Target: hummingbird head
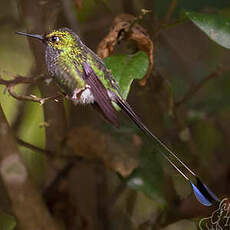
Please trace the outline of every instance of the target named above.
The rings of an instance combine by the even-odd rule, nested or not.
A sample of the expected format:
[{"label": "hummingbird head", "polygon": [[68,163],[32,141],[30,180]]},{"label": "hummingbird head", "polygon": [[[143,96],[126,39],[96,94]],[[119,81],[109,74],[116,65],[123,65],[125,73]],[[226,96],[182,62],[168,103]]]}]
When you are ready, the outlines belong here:
[{"label": "hummingbird head", "polygon": [[34,34],[30,34],[22,32],[16,32],[17,34],[26,36],[38,39],[40,40],[46,45],[53,49],[58,50],[62,50],[74,47],[75,45],[76,47],[76,43],[80,41],[80,38],[71,30],[67,28],[63,28],[61,29],[55,30],[51,32],[47,33],[43,35]]}]

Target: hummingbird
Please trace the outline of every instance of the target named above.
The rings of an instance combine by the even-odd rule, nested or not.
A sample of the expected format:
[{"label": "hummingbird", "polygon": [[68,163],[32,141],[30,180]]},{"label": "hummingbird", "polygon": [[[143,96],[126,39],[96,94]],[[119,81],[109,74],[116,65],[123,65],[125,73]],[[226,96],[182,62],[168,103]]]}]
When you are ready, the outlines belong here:
[{"label": "hummingbird", "polygon": [[[45,56],[48,72],[55,81],[64,95],[76,105],[80,104],[85,105],[89,104],[92,105],[103,114],[104,118],[114,126],[118,128],[119,124],[117,110],[117,105],[143,132],[147,135],[165,150],[160,152],[162,155],[184,178],[191,186],[197,200],[202,204],[209,207],[220,200],[183,161],[179,159],[177,155],[172,151],[156,136],[149,130],[125,99],[121,95],[118,84],[112,75],[110,70],[106,66],[102,59],[100,58],[81,41],[80,37],[69,28],[61,28],[42,35],[38,34],[31,34],[23,32],[15,32],[18,34],[37,39],[43,42],[45,46]],[[185,170],[181,170],[178,165],[178,164]],[[192,176],[196,183],[193,183]],[[188,178],[187,174],[191,175]]]}]

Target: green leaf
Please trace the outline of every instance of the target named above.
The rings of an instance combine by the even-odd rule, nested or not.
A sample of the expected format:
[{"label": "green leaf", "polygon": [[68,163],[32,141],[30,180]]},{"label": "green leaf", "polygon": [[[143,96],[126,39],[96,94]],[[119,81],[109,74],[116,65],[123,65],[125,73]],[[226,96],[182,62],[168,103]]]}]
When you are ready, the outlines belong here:
[{"label": "green leaf", "polygon": [[5,213],[1,211],[0,212],[0,229],[3,230],[12,230],[14,229],[16,225],[16,221],[14,217]]},{"label": "green leaf", "polygon": [[209,38],[217,43],[222,46],[229,49],[230,47],[230,18],[223,15],[217,14],[208,14],[192,12],[186,12],[187,17],[200,29],[205,33],[207,34]]},{"label": "green leaf", "polygon": [[120,86],[121,91],[121,95],[126,99],[128,95],[132,81],[135,79],[142,79],[146,73],[148,69],[149,61],[147,56],[144,52],[140,51],[132,55],[123,55],[125,54],[115,55],[104,59],[104,61],[108,68],[111,70],[114,77],[116,79]]}]

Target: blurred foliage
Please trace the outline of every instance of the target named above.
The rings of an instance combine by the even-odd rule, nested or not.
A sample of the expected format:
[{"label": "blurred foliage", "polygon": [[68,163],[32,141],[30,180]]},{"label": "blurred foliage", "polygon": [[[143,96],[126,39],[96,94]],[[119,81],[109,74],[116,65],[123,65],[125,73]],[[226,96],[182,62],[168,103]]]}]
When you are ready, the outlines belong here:
[{"label": "blurred foliage", "polygon": [[77,9],[77,17],[79,21],[79,22],[83,22],[87,20],[92,14],[95,10],[96,6],[97,5],[95,0],[83,0],[81,4],[81,7]]},{"label": "blurred foliage", "polygon": [[[120,50],[124,46],[133,49],[133,55],[122,54],[109,56],[104,61],[120,85],[122,95],[130,100],[147,122],[153,126],[152,130],[160,132],[161,139],[170,144],[190,166],[200,173],[207,183],[213,186],[215,193],[229,196],[229,167],[230,109],[230,84],[229,71],[224,71],[216,77],[205,82],[197,93],[192,95],[182,106],[182,110],[172,103],[182,98],[188,91],[192,89],[221,65],[224,69],[229,67],[230,52],[218,46],[211,40],[226,48],[230,48],[230,21],[228,17],[230,10],[230,4],[228,0],[216,1],[202,0],[188,1],[178,0],[168,22],[169,26],[160,28],[159,37],[154,37],[155,57],[154,56],[155,68],[145,87],[141,87],[136,84],[131,85],[134,79],[141,79],[147,71],[149,62],[145,53],[137,50],[135,45],[121,41]],[[82,114],[80,109],[65,103],[68,120],[67,140],[63,141],[63,151],[67,157],[62,163],[68,160],[68,155],[81,156],[88,169],[71,184],[69,177],[64,175],[59,185],[52,190],[52,202],[47,202],[50,209],[60,213],[57,218],[70,218],[71,225],[81,230],[79,222],[93,223],[91,215],[96,210],[98,220],[91,229],[100,229],[99,221],[103,222],[106,218],[99,212],[103,202],[107,202],[106,213],[116,189],[120,184],[126,184],[125,191],[116,194],[117,202],[108,212],[111,229],[156,229],[170,230],[175,229],[196,229],[193,217],[199,218],[210,214],[210,210],[199,212],[200,208],[190,195],[190,187],[171,169],[164,165],[157,146],[152,145],[131,122],[122,120],[120,129],[115,129],[104,122],[99,123],[96,115],[84,108]],[[98,0],[83,0],[71,9],[76,13],[76,20],[80,22],[79,28],[88,45],[95,48],[109,30],[113,16],[121,13],[139,12],[141,8],[147,8],[153,11],[154,16],[149,15],[140,22],[144,27],[153,29],[155,21],[160,21],[166,14],[172,1],[130,1],[127,9],[126,1]],[[0,75],[5,79],[10,79],[17,74],[28,76],[35,64],[27,40],[14,36],[14,31],[23,29],[17,6],[3,1],[0,7],[8,9],[0,15],[0,20],[7,15],[11,20],[5,24],[1,22],[0,45]],[[8,120],[19,138],[43,149],[50,140],[45,139],[45,125],[42,106],[34,103],[17,101],[4,92],[4,87],[0,85],[0,101]],[[45,154],[20,146],[21,151],[29,170],[36,182],[45,191],[54,174],[46,174],[47,167],[59,169],[59,162],[49,167]],[[0,229],[8,230],[15,228],[15,218],[0,212]],[[39,90],[35,88],[28,92],[28,87],[18,86],[16,92],[22,94],[30,93],[40,96]],[[80,209],[79,200],[86,203],[96,199],[97,194],[98,207],[87,205]],[[188,20],[180,21],[180,15],[183,10],[193,23],[189,23]],[[179,138],[182,130],[188,131],[187,139]],[[96,175],[93,180],[87,181],[89,171]],[[99,160],[106,166],[102,171],[98,170]],[[62,23],[70,24],[64,15],[60,15]],[[159,85],[166,83],[163,92],[159,92]],[[179,122],[175,113],[178,108],[180,116]],[[79,225],[72,223],[76,218]],[[94,121],[92,126],[88,120]],[[166,173],[173,177],[167,178]],[[103,197],[98,198],[101,192]],[[74,213],[74,207],[78,212]],[[71,163],[74,159],[70,158]],[[74,192],[78,189],[79,193]]]},{"label": "blurred foliage", "polygon": [[[187,1],[181,0],[177,0],[177,6],[174,12],[173,13],[175,17],[178,17],[182,10],[193,11],[212,10],[221,9],[230,7],[229,1],[225,0],[218,1],[200,0]],[[171,0],[167,0],[161,1],[162,0],[157,0],[155,6],[156,4],[156,10],[157,14],[161,17],[165,15],[167,11],[168,7],[172,1]]]},{"label": "blurred foliage", "polygon": [[[0,34],[0,42],[1,46],[0,59],[0,74],[4,79],[8,79],[12,78],[15,74],[22,75],[26,75],[28,74],[33,62],[33,57],[32,57],[30,49],[28,48],[28,44],[26,40],[21,39],[17,39],[14,35],[14,29],[6,27],[2,27],[2,31]],[[0,93],[1,91],[0,97],[1,105],[3,106],[5,114],[7,118],[10,123],[14,120],[17,112],[18,106],[20,102],[11,97],[6,93],[4,94],[5,87],[1,85],[0,88]],[[25,86],[18,86],[16,92],[19,93],[25,91]]]},{"label": "blurred foliage", "polygon": [[16,225],[16,221],[14,217],[2,212],[0,212],[0,229],[3,230],[12,230],[14,229]]},{"label": "blurred foliage", "polygon": [[230,83],[229,74],[228,70],[227,72],[223,74],[220,78],[216,78],[211,81],[207,82],[203,88],[202,95],[203,93],[201,100],[198,102],[196,102],[196,108],[206,113],[213,113],[216,111],[220,111],[225,109],[229,107],[229,101],[228,99],[230,95],[229,86],[230,88]]}]

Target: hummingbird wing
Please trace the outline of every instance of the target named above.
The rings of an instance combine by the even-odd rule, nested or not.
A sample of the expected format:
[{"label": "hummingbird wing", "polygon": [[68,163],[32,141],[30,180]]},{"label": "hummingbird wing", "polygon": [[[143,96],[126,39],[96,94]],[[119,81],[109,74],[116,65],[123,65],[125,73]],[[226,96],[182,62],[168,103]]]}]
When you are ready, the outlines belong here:
[{"label": "hummingbird wing", "polygon": [[101,110],[105,118],[112,123],[115,127],[119,127],[119,124],[116,110],[115,109],[107,92],[107,90],[98,77],[93,70],[89,64],[85,63],[82,64],[84,73],[83,75],[83,79],[88,86],[89,84],[92,94],[93,94],[97,109]]},{"label": "hummingbird wing", "polygon": [[[97,56],[99,55],[96,54],[90,49],[82,43],[82,45],[84,48],[85,51],[86,49],[88,54],[89,54],[87,58],[87,64],[88,62],[91,66],[93,65],[97,67],[100,71],[104,73],[103,76],[103,78],[105,78],[107,82],[108,84],[109,82],[110,87],[118,91],[120,90],[120,87],[118,83],[113,77],[111,73],[111,71],[109,71],[102,59]],[[101,79],[100,77],[102,76],[98,75],[98,78]]]}]

